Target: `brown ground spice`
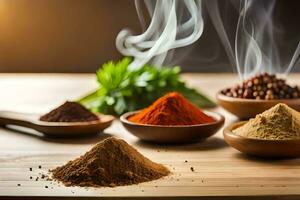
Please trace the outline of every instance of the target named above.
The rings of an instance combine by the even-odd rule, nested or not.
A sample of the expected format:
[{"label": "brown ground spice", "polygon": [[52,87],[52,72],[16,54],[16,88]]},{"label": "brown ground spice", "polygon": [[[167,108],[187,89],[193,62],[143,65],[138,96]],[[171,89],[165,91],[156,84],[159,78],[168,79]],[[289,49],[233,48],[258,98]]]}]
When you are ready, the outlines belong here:
[{"label": "brown ground spice", "polygon": [[275,106],[267,110],[260,114],[256,115],[256,117],[250,120],[242,126],[239,127],[233,130],[233,132],[240,136],[257,139],[272,140],[285,140],[300,139],[300,113],[297,111],[289,107],[286,104],[280,103]]},{"label": "brown ground spice", "polygon": [[136,184],[143,182],[151,181],[168,175],[170,172],[167,168],[160,164],[155,163],[142,155],[138,151],[123,140],[111,137],[98,143],[89,151],[82,156],[72,161],[70,161],[65,165],[52,170],[53,178],[63,182],[67,186],[80,186],[84,187],[91,186],[98,187],[103,186],[107,186],[111,187],[118,186]]},{"label": "brown ground spice", "polygon": [[83,106],[80,104],[76,102],[71,102],[67,101],[62,105],[48,113],[40,117],[41,122],[42,121],[51,122],[82,122],[99,120],[99,117],[88,110]]}]

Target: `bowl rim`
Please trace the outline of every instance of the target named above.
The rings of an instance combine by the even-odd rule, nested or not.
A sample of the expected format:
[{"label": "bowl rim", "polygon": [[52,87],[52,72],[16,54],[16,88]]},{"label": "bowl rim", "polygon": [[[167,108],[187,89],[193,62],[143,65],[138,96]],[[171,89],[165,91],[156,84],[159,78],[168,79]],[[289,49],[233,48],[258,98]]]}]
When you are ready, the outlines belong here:
[{"label": "bowl rim", "polygon": [[235,122],[230,124],[223,129],[223,135],[225,139],[225,136],[228,136],[232,138],[244,140],[246,141],[247,140],[253,142],[264,142],[277,144],[280,143],[295,142],[299,142],[300,144],[300,139],[296,139],[278,140],[263,139],[253,138],[249,138],[242,136],[236,134],[232,131],[235,126],[236,128],[241,126],[248,122],[249,121],[238,121],[240,122]]},{"label": "bowl rim", "polygon": [[235,102],[240,101],[238,102],[253,103],[285,103],[285,102],[292,103],[298,103],[300,102],[300,98],[286,99],[276,99],[272,100],[258,99],[260,100],[254,99],[248,99],[232,97],[227,96],[221,93],[222,90],[221,90],[217,92],[216,96],[217,100],[227,101],[230,102]]},{"label": "bowl rim", "polygon": [[[142,124],[132,122],[127,119],[128,117],[140,112],[142,110],[139,110],[135,111],[127,112],[120,116],[120,121],[123,123],[132,125],[137,126],[143,127],[147,127],[156,128],[154,127],[161,128],[188,128],[193,127],[210,126],[214,125],[223,124],[225,121],[225,117],[219,113],[210,111],[206,111],[202,110],[204,113],[214,118],[215,120],[214,122],[210,123],[201,124],[189,125],[160,125]],[[215,117],[216,116],[218,117]]]}]

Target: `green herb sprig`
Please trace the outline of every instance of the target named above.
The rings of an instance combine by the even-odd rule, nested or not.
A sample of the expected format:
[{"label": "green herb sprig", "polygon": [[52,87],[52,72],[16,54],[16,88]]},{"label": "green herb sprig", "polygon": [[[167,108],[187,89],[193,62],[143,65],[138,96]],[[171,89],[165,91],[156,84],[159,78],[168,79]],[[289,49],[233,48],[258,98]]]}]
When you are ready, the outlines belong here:
[{"label": "green herb sprig", "polygon": [[163,95],[169,92],[175,91],[179,92],[196,105],[200,107],[214,107],[215,103],[194,89],[187,87],[180,77],[180,67],[175,67],[171,68],[167,67],[162,67],[158,68],[149,65],[145,65],[138,69],[132,70],[128,67],[131,62],[130,58],[125,57],[121,61],[117,62],[110,61],[106,63],[96,72],[99,89],[80,99],[79,102],[92,111],[108,114],[120,115],[124,113],[124,112],[137,110],[148,106],[157,99]]}]

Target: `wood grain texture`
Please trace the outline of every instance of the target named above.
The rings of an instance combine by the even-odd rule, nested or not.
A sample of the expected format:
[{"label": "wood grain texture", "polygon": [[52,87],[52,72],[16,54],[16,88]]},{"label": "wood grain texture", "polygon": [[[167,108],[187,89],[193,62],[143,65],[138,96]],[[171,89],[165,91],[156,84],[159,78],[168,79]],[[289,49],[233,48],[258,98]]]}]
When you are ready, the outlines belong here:
[{"label": "wood grain texture", "polygon": [[[141,142],[124,130],[117,120],[112,126],[96,137],[64,139],[59,140],[51,138],[46,138],[35,132],[27,134],[0,128],[0,196],[5,199],[16,198],[22,199],[35,197],[48,199],[52,197],[58,198],[79,197],[83,199],[91,197],[102,197],[113,199],[117,198],[128,199],[132,197],[142,198],[159,197],[185,199],[190,198],[217,199],[221,198],[226,199],[300,199],[300,159],[284,160],[264,160],[246,156],[226,145],[222,136],[222,130],[216,135],[203,142],[189,145],[170,146],[146,144]],[[82,154],[103,138],[112,135],[125,139],[146,156],[155,161],[164,164],[172,171],[171,175],[163,179],[137,185],[112,188],[93,188],[65,187],[58,183],[41,179],[34,181],[37,177],[60,165]],[[37,113],[45,112],[67,100],[75,99],[96,87],[96,83],[93,75],[53,74],[25,74],[21,75],[3,74],[0,77],[0,110],[7,110]],[[213,97],[218,90],[236,83],[238,79],[235,75],[227,74],[187,74],[183,76],[190,85],[200,89]],[[237,119],[220,108],[212,109],[226,116],[226,125],[235,121]],[[300,73],[289,77],[290,82],[300,84]],[[191,171],[192,166],[196,171]]]}]

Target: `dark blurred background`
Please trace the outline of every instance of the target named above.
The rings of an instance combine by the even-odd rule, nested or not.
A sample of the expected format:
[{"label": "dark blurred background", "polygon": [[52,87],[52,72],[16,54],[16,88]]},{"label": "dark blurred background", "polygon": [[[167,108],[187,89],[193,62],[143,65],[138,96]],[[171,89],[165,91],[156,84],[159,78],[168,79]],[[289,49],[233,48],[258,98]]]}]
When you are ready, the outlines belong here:
[{"label": "dark blurred background", "polygon": [[[117,59],[121,57],[115,47],[115,37],[122,28],[128,27],[139,33],[140,31],[140,26],[135,9],[133,0],[0,0],[0,72],[94,72],[104,62],[111,59]],[[228,72],[233,71],[222,46],[219,41],[216,32],[207,16],[203,35],[197,43],[189,48],[190,53],[185,56],[178,64],[182,65],[185,71],[192,71],[211,72],[224,71]],[[283,45],[282,52],[288,52],[295,49],[298,41],[300,40],[300,28],[299,24],[300,16],[300,1],[294,0],[278,0],[275,9],[275,21],[281,24],[281,29],[284,30],[284,37],[285,45]],[[233,26],[237,18],[232,11]],[[294,71],[300,71],[299,62]],[[289,55],[284,55],[288,58]]]}]

